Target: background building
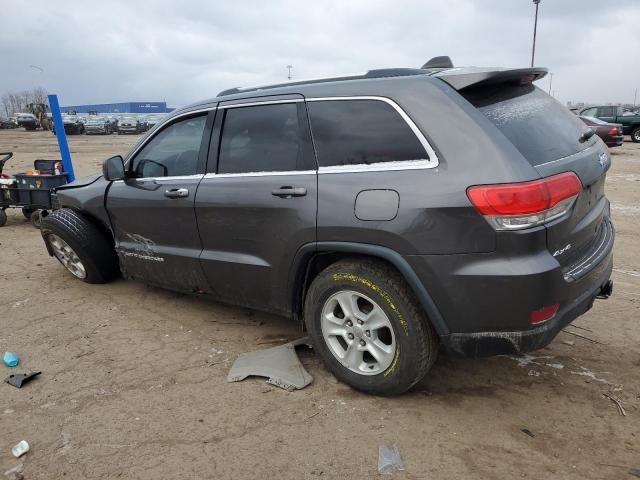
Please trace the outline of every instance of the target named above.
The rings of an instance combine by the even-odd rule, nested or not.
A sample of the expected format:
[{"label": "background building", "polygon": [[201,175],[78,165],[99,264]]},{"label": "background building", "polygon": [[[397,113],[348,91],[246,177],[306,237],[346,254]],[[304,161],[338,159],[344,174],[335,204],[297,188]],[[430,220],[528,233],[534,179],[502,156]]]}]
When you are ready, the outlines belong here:
[{"label": "background building", "polygon": [[61,106],[62,113],[69,113],[73,112],[78,113],[87,113],[91,112],[104,113],[166,113],[171,112],[174,108],[167,108],[166,102],[122,102],[120,103],[94,104],[92,105],[79,105]]}]

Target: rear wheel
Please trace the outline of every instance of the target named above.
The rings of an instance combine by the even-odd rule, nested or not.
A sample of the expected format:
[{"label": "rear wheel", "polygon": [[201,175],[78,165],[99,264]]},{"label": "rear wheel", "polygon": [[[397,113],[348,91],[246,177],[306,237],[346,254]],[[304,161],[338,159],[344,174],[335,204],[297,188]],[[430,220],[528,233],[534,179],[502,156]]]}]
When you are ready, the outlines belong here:
[{"label": "rear wheel", "polygon": [[640,142],[640,125],[639,127],[635,127],[630,133],[630,134],[632,141],[637,143]]},{"label": "rear wheel", "polygon": [[426,316],[401,276],[395,269],[379,261],[365,260],[341,261],[328,267],[315,278],[305,299],[305,320],[314,348],[336,378],[363,392],[384,395],[402,394],[423,378],[435,361],[438,349],[438,339]]},{"label": "rear wheel", "polygon": [[57,210],[42,218],[40,229],[44,240],[50,248],[50,250],[65,268],[76,277],[88,283],[105,283],[111,280],[117,272],[118,262],[114,249],[104,233],[95,225],[80,213],[70,209]]}]

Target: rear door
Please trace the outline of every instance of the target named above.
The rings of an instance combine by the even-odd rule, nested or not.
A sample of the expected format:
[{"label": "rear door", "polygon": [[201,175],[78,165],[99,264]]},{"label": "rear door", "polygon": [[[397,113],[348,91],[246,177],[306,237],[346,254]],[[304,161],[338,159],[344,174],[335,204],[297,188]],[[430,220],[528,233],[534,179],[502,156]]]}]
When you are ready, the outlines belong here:
[{"label": "rear door", "polygon": [[199,258],[202,248],[198,232],[194,208],[194,201],[197,188],[203,177],[210,130],[213,119],[213,112],[199,112],[175,119],[154,134],[129,160],[127,166],[130,178],[113,182],[107,193],[106,206],[111,221],[121,265],[127,276],[144,280],[150,283],[169,288],[186,291],[195,291],[207,286],[200,267]]},{"label": "rear door", "polygon": [[292,298],[287,288],[293,258],[301,246],[316,241],[317,171],[304,101],[300,95],[269,99],[221,103],[216,121],[206,174],[198,190],[195,207],[200,235],[203,243],[201,263],[210,287],[219,297],[233,303],[285,313],[289,312]]},{"label": "rear door", "polygon": [[563,217],[547,225],[547,242],[549,250],[562,266],[569,266],[585,256],[606,233],[609,223],[602,220],[609,217],[609,204],[604,194],[605,176],[610,164],[607,148],[595,134],[586,140],[583,136],[589,128],[565,107],[541,90],[531,84],[516,86],[503,84],[462,92],[464,96],[492,121],[538,172],[541,177],[572,171],[578,175],[583,187],[568,217]]}]

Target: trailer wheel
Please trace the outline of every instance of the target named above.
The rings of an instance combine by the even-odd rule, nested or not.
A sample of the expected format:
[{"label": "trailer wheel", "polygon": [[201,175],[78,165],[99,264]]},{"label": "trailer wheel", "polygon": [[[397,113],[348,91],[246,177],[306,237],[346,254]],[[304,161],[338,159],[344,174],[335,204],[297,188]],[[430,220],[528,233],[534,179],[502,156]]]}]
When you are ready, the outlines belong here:
[{"label": "trailer wheel", "polygon": [[34,228],[39,229],[41,228],[42,213],[40,210],[36,210],[31,213],[30,217],[30,221]]},{"label": "trailer wheel", "polygon": [[24,207],[23,209],[22,207],[22,213],[24,217],[28,220],[32,218],[31,217],[32,213],[36,210]]},{"label": "trailer wheel", "polygon": [[0,227],[4,226],[7,222],[7,215],[4,209],[0,209]]},{"label": "trailer wheel", "polygon": [[118,270],[118,260],[113,246],[105,234],[93,223],[82,214],[71,209],[59,209],[46,216],[42,217],[40,230],[43,238],[51,254],[56,257],[65,268],[76,277],[87,283],[106,283],[114,277]]}]

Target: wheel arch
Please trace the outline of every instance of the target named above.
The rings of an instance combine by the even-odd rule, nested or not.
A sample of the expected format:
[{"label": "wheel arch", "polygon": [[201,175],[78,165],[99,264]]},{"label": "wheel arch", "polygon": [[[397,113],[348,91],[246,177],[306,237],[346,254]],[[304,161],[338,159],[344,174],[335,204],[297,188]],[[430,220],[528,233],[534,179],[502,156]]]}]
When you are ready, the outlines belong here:
[{"label": "wheel arch", "polygon": [[301,323],[305,296],[310,284],[318,273],[328,266],[342,259],[356,257],[365,257],[379,259],[393,266],[402,276],[426,313],[434,328],[440,337],[449,335],[449,330],[439,310],[429,293],[407,261],[398,253],[391,249],[377,245],[348,242],[319,242],[308,244],[299,249],[295,257],[289,279],[289,290],[292,294],[292,310],[294,318]]}]

